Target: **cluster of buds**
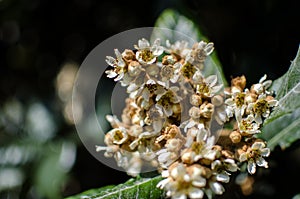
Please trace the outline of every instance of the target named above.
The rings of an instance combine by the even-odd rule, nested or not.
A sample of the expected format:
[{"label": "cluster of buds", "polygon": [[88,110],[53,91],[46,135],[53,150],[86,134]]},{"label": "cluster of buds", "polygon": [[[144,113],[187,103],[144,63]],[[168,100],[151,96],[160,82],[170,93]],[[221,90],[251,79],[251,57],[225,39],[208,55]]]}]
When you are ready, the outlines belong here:
[{"label": "cluster of buds", "polygon": [[[135,176],[139,174],[143,166],[150,165],[159,171],[164,179],[156,186],[166,190],[167,197],[178,198],[203,198],[205,193],[208,197],[213,194],[222,194],[225,190],[222,184],[229,182],[231,173],[239,170],[239,166],[244,162],[248,161],[248,170],[252,175],[256,170],[256,165],[267,167],[267,162],[262,158],[268,156],[270,151],[262,140],[258,140],[255,135],[260,132],[262,122],[270,113],[272,107],[278,105],[276,101],[267,90],[271,82],[263,78],[249,90],[245,89],[246,81],[244,76],[233,79],[231,88],[224,88],[217,75],[204,76],[203,70],[206,65],[207,57],[214,51],[213,43],[201,42],[194,44],[192,48],[188,48],[188,43],[184,41],[178,41],[173,44],[167,41],[165,46],[161,46],[160,39],[156,39],[152,45],[144,38],[139,41],[134,50],[125,49],[122,53],[115,49],[116,58],[107,56],[106,62],[114,68],[106,71],[108,77],[120,82],[122,86],[126,88],[128,96],[120,121],[116,116],[108,115],[107,119],[113,128],[105,136],[105,146],[96,146],[96,151],[105,151],[104,155],[108,157],[114,157],[118,165],[126,170],[129,175]],[[231,122],[233,119],[236,124],[233,129],[220,130],[224,123]]]}]

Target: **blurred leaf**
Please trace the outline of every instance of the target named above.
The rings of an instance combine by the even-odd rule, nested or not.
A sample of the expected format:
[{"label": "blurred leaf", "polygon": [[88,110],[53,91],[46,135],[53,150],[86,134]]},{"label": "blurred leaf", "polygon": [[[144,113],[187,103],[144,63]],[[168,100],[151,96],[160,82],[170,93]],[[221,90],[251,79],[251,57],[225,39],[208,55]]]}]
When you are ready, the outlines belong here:
[{"label": "blurred leaf", "polygon": [[67,177],[67,171],[62,162],[63,158],[62,155],[64,148],[62,143],[52,143],[48,145],[50,146],[45,146],[44,151],[44,158],[38,163],[37,170],[35,173],[35,183],[34,183],[37,193],[42,196],[53,199],[57,199],[61,198],[61,188]]},{"label": "blurred leaf", "polygon": [[277,144],[283,149],[288,147],[295,141],[300,138],[300,79],[300,47],[298,52],[287,73],[278,79],[274,81],[271,89],[275,91],[277,100],[279,100],[279,106],[275,107],[274,110],[270,116],[264,123],[263,132],[262,137],[268,141],[268,145],[272,150]]},{"label": "blurred leaf", "polygon": [[[199,27],[195,25],[193,21],[184,16],[180,14],[176,11],[171,9],[166,9],[158,18],[155,23],[155,27],[161,28],[159,29],[155,29],[151,36],[152,40],[155,38],[159,38],[163,41],[169,40],[172,44],[176,41],[184,40],[188,37],[191,45],[195,42],[198,42],[202,40],[209,41],[202,33]],[[222,79],[224,86],[227,86],[228,84],[224,75],[221,64],[217,56],[216,51],[214,51],[212,55],[208,58],[206,62],[206,66],[204,69],[204,73],[206,76],[214,74],[217,74],[220,79]],[[167,29],[170,29],[174,31],[168,31]]]},{"label": "blurred leaf", "polygon": [[124,183],[116,186],[110,185],[112,186],[106,186],[98,189],[94,189],[86,191],[78,195],[73,196],[66,198],[69,199],[115,199],[119,198],[126,199],[136,198],[143,199],[154,199],[163,198],[163,191],[157,188],[156,187],[157,183],[162,179],[160,175],[156,177],[152,178],[144,178],[138,177],[135,179],[131,179]]},{"label": "blurred leaf", "polygon": [[291,199],[300,199],[300,193],[296,195]]}]

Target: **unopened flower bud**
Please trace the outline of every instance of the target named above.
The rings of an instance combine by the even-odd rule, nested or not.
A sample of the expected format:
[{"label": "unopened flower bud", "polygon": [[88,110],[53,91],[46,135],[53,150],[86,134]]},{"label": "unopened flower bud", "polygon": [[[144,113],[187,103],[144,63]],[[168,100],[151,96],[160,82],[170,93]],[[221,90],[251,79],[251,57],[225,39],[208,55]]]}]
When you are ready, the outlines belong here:
[{"label": "unopened flower bud", "polygon": [[213,97],[212,100],[212,104],[216,106],[218,106],[222,105],[224,101],[222,96],[218,95],[217,95]]},{"label": "unopened flower bud", "polygon": [[193,118],[194,119],[196,119],[200,117],[200,109],[196,107],[192,107],[189,111],[189,116]]},{"label": "unopened flower bud", "polygon": [[233,143],[239,143],[240,142],[242,137],[240,133],[238,131],[234,131],[230,133],[229,137]]},{"label": "unopened flower bud", "polygon": [[214,109],[214,105],[210,103],[206,103],[208,104],[203,104],[200,106],[200,110],[201,116],[204,116],[202,117],[206,118],[210,119],[212,116]]},{"label": "unopened flower bud", "polygon": [[194,157],[194,152],[190,150],[186,151],[186,152],[182,154],[181,158],[182,162],[187,164],[191,164],[195,161],[193,161]]},{"label": "unopened flower bud", "polygon": [[128,66],[128,71],[129,75],[135,77],[139,75],[141,71],[140,67],[141,69],[141,67],[139,62],[135,61],[131,61],[129,65]]},{"label": "unopened flower bud", "polygon": [[194,106],[199,106],[203,103],[202,102],[201,96],[197,95],[198,94],[194,94],[192,95],[191,95],[190,99],[190,103]]},{"label": "unopened flower bud", "polygon": [[125,49],[122,54],[123,59],[124,59],[128,62],[133,61],[131,60],[135,60],[135,54],[132,50],[126,49]]},{"label": "unopened flower bud", "polygon": [[246,85],[246,79],[244,75],[243,76],[237,77],[231,80],[231,83],[232,87],[236,87],[239,88],[240,91],[243,91]]}]

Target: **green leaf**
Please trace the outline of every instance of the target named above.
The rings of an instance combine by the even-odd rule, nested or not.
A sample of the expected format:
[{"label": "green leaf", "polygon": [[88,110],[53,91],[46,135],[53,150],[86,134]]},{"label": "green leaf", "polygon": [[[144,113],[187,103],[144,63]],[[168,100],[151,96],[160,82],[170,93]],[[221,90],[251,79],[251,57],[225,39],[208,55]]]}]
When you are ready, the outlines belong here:
[{"label": "green leaf", "polygon": [[36,173],[34,175],[34,183],[36,191],[42,196],[49,198],[57,199],[61,198],[60,195],[60,189],[63,183],[66,181],[67,177],[67,173],[62,167],[60,163],[60,159],[62,148],[62,143],[53,143],[48,146],[44,146],[44,152],[46,155],[39,162],[36,169]]},{"label": "green leaf", "polygon": [[144,178],[138,177],[135,179],[131,179],[124,183],[116,186],[112,185],[96,189],[89,190],[77,195],[66,198],[67,199],[115,199],[119,198],[126,199],[136,198],[143,199],[155,199],[164,198],[164,192],[156,187],[157,183],[162,180],[162,176],[156,176],[158,177],[150,178]]},{"label": "green leaf", "polygon": [[275,107],[272,113],[268,119],[264,123],[262,131],[262,138],[268,141],[268,146],[272,149],[278,145],[283,149],[289,147],[292,143],[300,138],[300,74],[300,47],[298,52],[289,69],[286,74],[274,81],[270,90],[274,90],[276,94],[276,98],[279,102],[279,106]]},{"label": "green leaf", "polygon": [[300,193],[294,196],[293,197],[292,199],[300,199]]},{"label": "green leaf", "polygon": [[[191,45],[202,40],[209,41],[201,32],[200,28],[194,24],[194,22],[176,11],[171,9],[166,9],[158,18],[155,23],[155,27],[159,28],[154,30],[151,37],[152,42],[155,38],[159,38],[163,41],[169,40],[172,44],[176,41],[184,40],[188,41]],[[214,74],[218,75],[219,79],[221,79],[224,86],[227,86],[228,84],[224,75],[221,64],[217,56],[216,50],[214,51],[210,57],[206,60],[206,66],[203,71],[206,76]]]},{"label": "green leaf", "polygon": [[300,46],[297,53],[297,54],[290,67],[288,71],[284,75],[273,82],[271,89],[275,91],[276,91],[276,98],[279,99],[280,99],[286,95],[290,90],[294,89],[297,84],[299,83],[300,77]]}]

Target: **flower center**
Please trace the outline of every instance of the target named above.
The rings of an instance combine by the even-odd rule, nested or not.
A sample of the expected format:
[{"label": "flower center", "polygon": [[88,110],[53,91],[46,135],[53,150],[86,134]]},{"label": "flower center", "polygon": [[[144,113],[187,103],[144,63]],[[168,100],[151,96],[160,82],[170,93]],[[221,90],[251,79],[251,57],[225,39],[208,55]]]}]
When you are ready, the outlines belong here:
[{"label": "flower center", "polygon": [[242,120],[241,123],[240,128],[242,131],[251,130],[252,128],[252,124],[249,122],[245,120]]},{"label": "flower center", "polygon": [[123,139],[124,137],[121,131],[119,130],[115,132],[113,137],[115,141],[119,141]]},{"label": "flower center", "polygon": [[196,68],[192,65],[189,63],[185,63],[182,68],[181,70],[183,74],[183,76],[189,79],[193,76],[196,71]]},{"label": "flower center", "polygon": [[158,86],[155,84],[146,84],[145,87],[150,91],[148,92],[153,93],[157,90]]},{"label": "flower center", "polygon": [[241,108],[243,104],[244,106],[245,98],[245,94],[243,93],[238,93],[235,98],[235,100],[236,106],[240,108],[240,106]]},{"label": "flower center", "polygon": [[175,95],[171,92],[169,91],[166,93],[159,99],[158,104],[162,105],[164,107],[169,107],[170,103],[172,103],[171,101],[174,96]]},{"label": "flower center", "polygon": [[210,90],[209,85],[203,82],[202,83],[197,85],[197,93],[204,94],[209,94],[210,92]]},{"label": "flower center", "polygon": [[142,61],[143,59],[146,63],[147,62],[151,61],[154,57],[153,53],[148,49],[143,50],[141,51],[141,55]]},{"label": "flower center", "polygon": [[269,107],[269,106],[266,100],[262,99],[261,99],[257,101],[254,106],[254,110],[257,114],[261,114],[266,112]]},{"label": "flower center", "polygon": [[201,142],[194,142],[192,145],[192,149],[196,154],[200,154],[200,153],[202,150],[204,145],[204,141],[199,141]]}]

